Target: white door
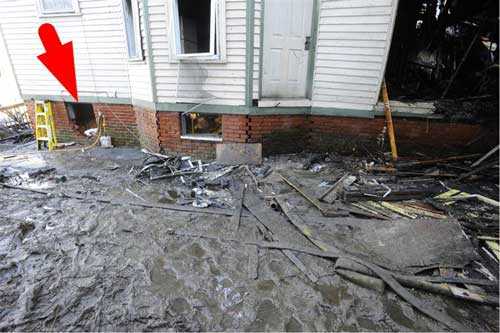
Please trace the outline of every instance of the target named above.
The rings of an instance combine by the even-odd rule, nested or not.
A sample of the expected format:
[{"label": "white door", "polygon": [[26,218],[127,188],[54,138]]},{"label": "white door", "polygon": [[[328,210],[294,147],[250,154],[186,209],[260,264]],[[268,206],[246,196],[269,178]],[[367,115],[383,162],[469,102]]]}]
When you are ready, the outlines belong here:
[{"label": "white door", "polygon": [[262,97],[273,98],[306,98],[307,76],[309,52],[306,48],[306,38],[310,36],[313,11],[313,0],[265,0],[264,23],[264,38],[262,88]]}]

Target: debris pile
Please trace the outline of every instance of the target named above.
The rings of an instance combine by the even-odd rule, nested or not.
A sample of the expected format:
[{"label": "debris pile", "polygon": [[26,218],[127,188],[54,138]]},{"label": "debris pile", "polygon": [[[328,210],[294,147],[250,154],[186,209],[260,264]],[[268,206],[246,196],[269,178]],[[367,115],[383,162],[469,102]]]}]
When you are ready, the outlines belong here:
[{"label": "debris pile", "polygon": [[[293,244],[281,247],[282,233],[272,222],[285,218],[320,250],[330,253],[327,257],[338,258],[335,268],[339,275],[362,285],[370,285],[381,292],[387,283],[401,296],[418,309],[453,328],[455,323],[425,308],[418,299],[408,295],[403,286],[414,288],[465,300],[498,306],[498,196],[491,180],[498,177],[498,158],[490,159],[498,151],[497,147],[482,157],[477,154],[442,158],[377,164],[366,162],[346,168],[331,167],[339,157],[326,154],[314,155],[305,162],[302,168],[321,181],[314,189],[300,184],[305,175],[289,170],[272,170],[270,165],[252,170],[247,166],[224,167],[213,164],[192,163],[189,157],[174,158],[144,151],[157,159],[146,163],[139,176],[149,169],[150,180],[189,176],[189,182],[182,178],[182,184],[199,184],[200,180],[210,178],[207,166],[216,171],[216,178],[230,175],[235,170],[247,170],[244,174],[221,183],[221,188],[231,188],[236,201],[235,207],[243,207],[255,218],[264,241],[274,242],[300,271],[314,284],[318,279],[292,252],[305,245]],[[293,193],[297,194],[325,218],[358,218],[362,236],[353,234],[350,238],[364,244],[364,251],[359,253],[342,242],[326,243],[315,238],[308,226],[306,217],[297,215],[288,205],[293,199]],[[268,206],[262,199],[262,182],[261,176],[267,177],[272,173],[294,193],[271,190],[272,201]],[[209,207],[215,192],[202,187],[193,188],[193,206],[201,208]],[[451,187],[465,180],[484,179],[488,182],[481,185],[477,193],[471,194]],[[460,207],[467,199],[476,200],[475,209],[481,211],[482,219],[470,206],[465,213]],[[241,212],[234,215],[231,223],[237,233]],[[492,261],[483,265],[479,255],[481,251]],[[399,261],[389,255],[387,250],[400,252]],[[388,224],[377,222],[373,227],[366,219],[385,220]],[[359,262],[359,257],[370,258],[371,263]],[[472,218],[480,229],[469,226]],[[305,253],[322,256],[309,249]],[[278,209],[284,215],[276,214],[273,207]],[[256,187],[246,191],[253,182]],[[353,252],[357,255],[354,259],[349,257]],[[329,173],[327,181],[321,177]],[[478,252],[472,248],[471,238]],[[393,243],[395,237],[401,243]],[[152,172],[161,173],[152,177]],[[273,189],[278,184],[270,184]],[[386,272],[382,267],[391,269]],[[337,245],[343,245],[340,251]]]},{"label": "debris pile", "polygon": [[24,104],[18,104],[8,107],[0,107],[0,143],[10,143],[19,144],[26,143],[33,140],[33,132],[26,111]]},{"label": "debris pile", "polygon": [[[274,313],[273,320],[281,320],[281,307],[303,321],[330,318],[340,297],[323,291],[338,288],[340,283],[368,288],[357,288],[344,311],[361,311],[351,304],[375,301],[371,297],[392,298],[395,304],[403,303],[413,311],[425,314],[412,320],[426,323],[428,330],[498,330],[498,321],[484,323],[499,305],[498,290],[498,146],[485,155],[478,154],[388,162],[382,159],[365,159],[326,154],[276,156],[265,159],[261,165],[230,165],[144,151],[133,162],[128,159],[99,161],[91,152],[85,152],[100,169],[82,174],[62,160],[55,170],[68,174],[67,180],[47,189],[34,188],[14,174],[7,175],[0,186],[0,197],[29,195],[30,199],[19,207],[13,208],[14,203],[2,201],[0,209],[16,217],[6,222],[21,241],[12,241],[0,232],[0,244],[9,244],[8,249],[0,246],[0,264],[4,267],[16,262],[7,275],[0,274],[0,287],[8,289],[9,298],[0,295],[0,300],[10,306],[0,311],[1,329],[112,329],[117,321],[121,328],[139,330],[187,327],[203,330],[262,330],[268,327],[283,331],[284,326],[274,326],[260,316],[269,309]],[[20,282],[13,277],[33,263],[47,284],[54,286],[37,298],[39,285],[26,278]],[[56,173],[50,163],[29,177],[42,180]],[[13,301],[18,293],[34,304],[28,309]],[[384,313],[378,322],[385,331],[389,317]],[[480,319],[470,321],[470,309],[477,309]],[[117,301],[127,305],[125,315],[116,309]],[[306,328],[321,330],[344,327],[333,325]],[[56,265],[65,276],[51,276]],[[446,307],[460,310],[458,316],[442,309]],[[103,156],[109,157],[118,149],[109,149]],[[158,303],[167,310],[157,313]],[[98,313],[98,320],[87,313]],[[314,316],[308,309],[315,308]]]}]

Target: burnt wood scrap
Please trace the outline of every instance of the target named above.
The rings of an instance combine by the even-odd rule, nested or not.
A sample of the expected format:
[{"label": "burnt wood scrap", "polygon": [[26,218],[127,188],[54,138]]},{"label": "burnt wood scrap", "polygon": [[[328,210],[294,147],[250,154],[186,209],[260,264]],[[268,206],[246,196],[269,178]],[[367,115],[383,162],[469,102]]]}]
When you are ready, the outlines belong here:
[{"label": "burnt wood scrap", "polygon": [[6,143],[21,144],[33,141],[34,136],[24,103],[0,107],[0,143]]}]

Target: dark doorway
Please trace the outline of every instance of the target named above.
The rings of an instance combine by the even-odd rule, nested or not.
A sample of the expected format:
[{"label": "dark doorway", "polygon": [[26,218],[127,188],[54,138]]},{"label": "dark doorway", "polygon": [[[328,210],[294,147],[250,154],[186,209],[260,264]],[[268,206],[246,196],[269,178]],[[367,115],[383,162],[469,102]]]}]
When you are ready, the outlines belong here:
[{"label": "dark doorway", "polygon": [[92,128],[96,128],[97,124],[95,115],[92,104],[86,103],[65,103],[68,116],[71,122],[72,122],[73,128],[82,134],[87,130]]}]

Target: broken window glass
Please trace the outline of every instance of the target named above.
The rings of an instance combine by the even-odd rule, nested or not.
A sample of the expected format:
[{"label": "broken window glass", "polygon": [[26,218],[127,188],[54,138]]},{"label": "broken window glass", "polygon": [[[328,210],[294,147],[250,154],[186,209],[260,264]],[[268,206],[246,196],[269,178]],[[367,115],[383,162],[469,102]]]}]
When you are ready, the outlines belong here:
[{"label": "broken window glass", "polygon": [[182,116],[182,130],[183,136],[195,136],[209,138],[220,138],[222,135],[222,118],[220,115],[212,114],[188,113],[183,113]]},{"label": "broken window glass", "polygon": [[43,13],[68,13],[75,12],[75,6],[74,0],[40,0],[41,8]]},{"label": "broken window glass", "polygon": [[216,27],[218,20],[217,8],[218,0],[171,0],[171,12],[172,30],[176,55],[181,57],[212,56],[217,53],[216,42],[220,39],[216,36],[218,32]]}]

